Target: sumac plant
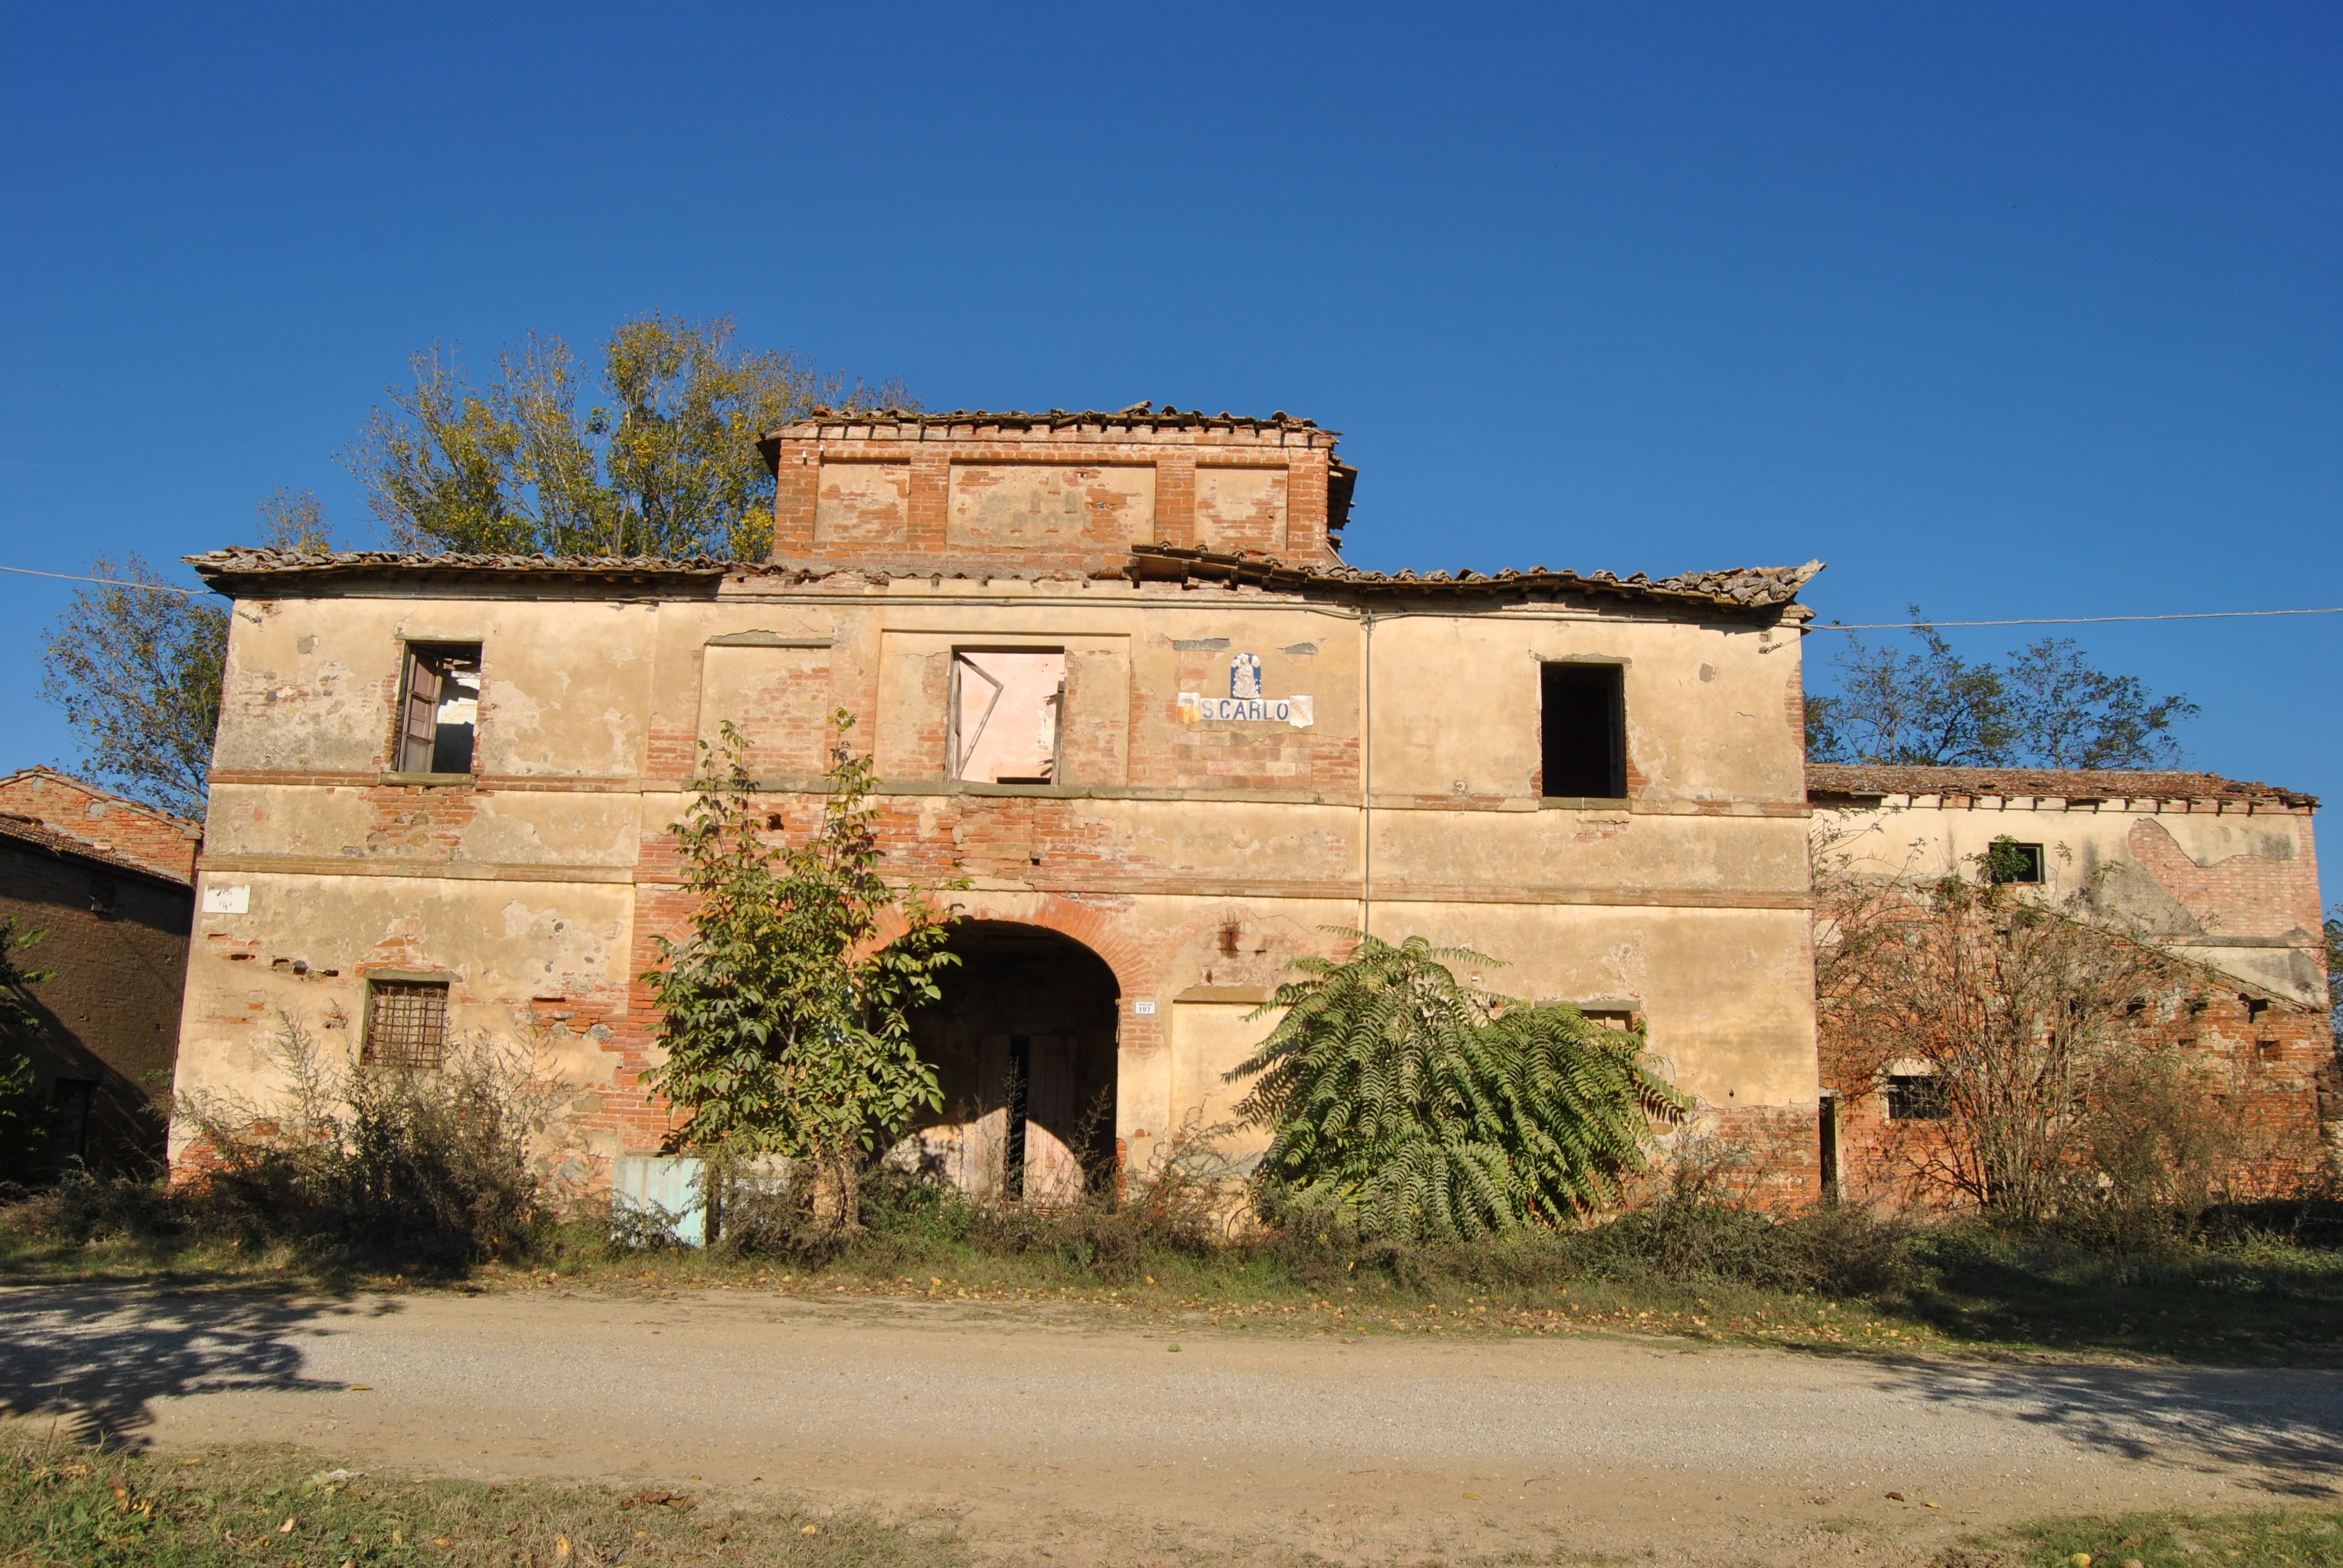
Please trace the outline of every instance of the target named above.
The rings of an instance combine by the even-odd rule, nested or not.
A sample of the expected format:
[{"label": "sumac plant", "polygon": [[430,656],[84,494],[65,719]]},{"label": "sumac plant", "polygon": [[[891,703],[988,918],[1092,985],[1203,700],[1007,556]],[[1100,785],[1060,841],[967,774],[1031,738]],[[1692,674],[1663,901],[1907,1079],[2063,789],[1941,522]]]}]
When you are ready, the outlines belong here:
[{"label": "sumac plant", "polygon": [[1614,1202],[1654,1152],[1654,1124],[1680,1121],[1688,1103],[1657,1075],[1640,1032],[1595,1025],[1569,1005],[1529,1003],[1463,983],[1448,965],[1493,966],[1494,960],[1463,949],[1435,949],[1419,936],[1394,945],[1356,931],[1344,960],[1304,959],[1259,1014],[1282,1013],[1257,1052],[1227,1077],[1254,1080],[1238,1111],[1272,1134],[1257,1174],[1263,1207],[1336,1207],[1363,1236],[1397,1240],[1471,1238],[1557,1221]]}]

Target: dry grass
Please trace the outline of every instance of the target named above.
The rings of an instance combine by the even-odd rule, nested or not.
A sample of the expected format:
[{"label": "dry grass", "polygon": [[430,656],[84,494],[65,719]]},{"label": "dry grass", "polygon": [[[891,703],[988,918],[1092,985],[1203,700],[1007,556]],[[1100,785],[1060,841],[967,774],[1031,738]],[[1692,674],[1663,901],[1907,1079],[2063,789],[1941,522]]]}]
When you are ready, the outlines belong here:
[{"label": "dry grass", "polygon": [[861,1516],[726,1507],[715,1500],[656,1490],[627,1493],[597,1487],[400,1480],[320,1469],[317,1458],[281,1449],[217,1450],[197,1457],[149,1457],[21,1434],[0,1440],[0,1564],[13,1568],[211,1568],[266,1563],[280,1568],[430,1564],[435,1568],[663,1568],[668,1565],[769,1564],[789,1568],[958,1568],[970,1558],[949,1533],[910,1529]]}]

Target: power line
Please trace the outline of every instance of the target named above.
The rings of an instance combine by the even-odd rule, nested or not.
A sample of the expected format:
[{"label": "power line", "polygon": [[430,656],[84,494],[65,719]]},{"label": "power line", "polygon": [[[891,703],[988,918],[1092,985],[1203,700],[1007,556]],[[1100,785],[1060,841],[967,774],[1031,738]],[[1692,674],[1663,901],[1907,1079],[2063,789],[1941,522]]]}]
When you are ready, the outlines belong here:
[{"label": "power line", "polygon": [[1805,631],[1855,631],[1876,629],[1921,629],[2097,624],[2115,622],[2139,622],[2315,615],[2343,613],[2343,607],[2082,617],[1928,621],[1893,623],[1807,623]]},{"label": "power line", "polygon": [[172,593],[188,597],[210,594],[211,589],[193,589],[162,584],[146,583],[127,579],[106,578],[71,574],[64,574],[8,566],[0,566],[0,571],[62,580],[93,583],[109,587]]}]

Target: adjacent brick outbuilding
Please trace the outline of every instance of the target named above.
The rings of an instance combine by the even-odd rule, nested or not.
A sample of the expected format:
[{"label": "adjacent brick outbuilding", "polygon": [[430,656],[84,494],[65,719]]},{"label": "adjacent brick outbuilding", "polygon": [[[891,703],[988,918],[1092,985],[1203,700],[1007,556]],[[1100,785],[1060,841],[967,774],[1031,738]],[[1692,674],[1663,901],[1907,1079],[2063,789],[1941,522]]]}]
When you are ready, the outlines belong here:
[{"label": "adjacent brick outbuilding", "polygon": [[166,1154],[166,1131],[159,1106],[174,1077],[194,894],[193,871],[201,829],[175,817],[45,769],[32,769],[0,780],[0,916],[13,917],[19,938],[43,931],[43,940],[18,952],[24,968],[50,974],[28,989],[45,1030],[30,1050],[40,1093],[52,1111],[51,1171],[80,1161],[95,1169],[133,1171],[155,1167]]}]

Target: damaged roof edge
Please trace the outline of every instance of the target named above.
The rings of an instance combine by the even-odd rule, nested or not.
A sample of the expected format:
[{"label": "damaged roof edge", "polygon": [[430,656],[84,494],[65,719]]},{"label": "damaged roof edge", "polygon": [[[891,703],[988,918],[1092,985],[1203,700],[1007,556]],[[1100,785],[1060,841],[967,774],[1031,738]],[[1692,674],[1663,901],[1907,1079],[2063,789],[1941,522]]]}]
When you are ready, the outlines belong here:
[{"label": "damaged roof edge", "polygon": [[1840,764],[1808,761],[1805,768],[1807,796],[1873,800],[1885,797],[2042,798],[2085,801],[2117,799],[2247,801],[2317,809],[2319,798],[2286,788],[2187,769],[2074,769],[1853,763]]},{"label": "damaged roof edge", "polygon": [[646,588],[704,598],[726,577],[784,577],[801,582],[837,578],[1125,578],[1133,582],[1190,582],[1348,597],[1415,595],[1484,599],[1556,592],[1598,595],[1746,613],[1786,608],[1824,565],[1816,560],[1796,568],[1748,568],[1653,579],[1643,574],[1583,573],[1538,568],[1483,574],[1472,571],[1383,574],[1355,568],[1291,566],[1267,555],[1229,555],[1163,545],[1132,546],[1124,567],[1085,572],[1056,565],[1031,572],[986,564],[948,570],[932,562],[894,561],[816,567],[783,562],[725,562],[710,558],[572,558],[373,551],[319,553],[239,547],[184,558],[209,586],[231,596],[325,590],[362,580],[403,578],[497,584],[586,584]]},{"label": "damaged roof edge", "polygon": [[1297,591],[1328,588],[1379,596],[1429,593],[1445,596],[1488,598],[1531,592],[1567,591],[1695,604],[1739,611],[1775,609],[1793,605],[1800,589],[1825,567],[1819,559],[1795,568],[1743,568],[1654,579],[1640,572],[1623,578],[1607,571],[1584,573],[1538,567],[1484,574],[1473,571],[1384,574],[1347,567],[1331,568],[1289,566],[1265,556],[1227,555],[1163,545],[1132,546],[1131,572],[1135,579],[1217,581]]},{"label": "damaged roof edge", "polygon": [[708,558],[679,559],[632,557],[570,557],[385,551],[311,552],[284,549],[236,547],[182,558],[211,588],[235,597],[239,588],[273,589],[401,576],[426,576],[492,582],[578,583],[679,588],[699,584],[709,589],[737,565]]}]

